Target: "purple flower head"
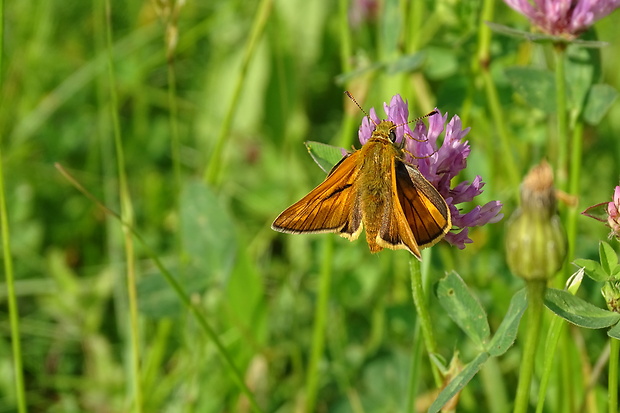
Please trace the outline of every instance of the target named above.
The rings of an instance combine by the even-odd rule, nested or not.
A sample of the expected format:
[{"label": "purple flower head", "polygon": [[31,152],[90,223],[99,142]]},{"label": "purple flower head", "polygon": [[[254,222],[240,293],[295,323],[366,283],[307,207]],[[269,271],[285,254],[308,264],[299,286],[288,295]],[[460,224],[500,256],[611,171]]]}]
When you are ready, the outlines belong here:
[{"label": "purple flower head", "polygon": [[351,4],[349,10],[349,18],[350,24],[354,27],[359,27],[362,23],[375,20],[377,16],[378,12],[379,5],[377,0],[354,0]]},{"label": "purple flower head", "polygon": [[611,227],[612,231],[611,236],[615,236],[616,238],[620,238],[620,186],[616,186],[613,197],[613,201],[607,204],[607,211],[608,215],[607,224]]},{"label": "purple flower head", "polygon": [[[432,184],[445,199],[451,212],[454,229],[446,235],[445,240],[461,249],[465,248],[465,244],[473,242],[468,236],[469,228],[499,221],[504,216],[501,212],[502,204],[498,201],[492,201],[482,206],[477,206],[468,213],[462,213],[455,205],[465,202],[470,202],[481,193],[484,185],[480,176],[476,176],[472,182],[462,182],[451,189],[451,181],[466,167],[470,149],[468,141],[463,140],[470,128],[462,129],[461,119],[456,115],[446,124],[448,115],[438,113],[429,117],[428,127],[421,121],[417,122],[413,130],[406,123],[408,119],[408,105],[399,95],[395,95],[389,105],[384,104],[384,109],[388,120],[399,126],[395,130],[397,144],[404,142],[407,163],[417,166],[422,175]],[[362,145],[367,142],[375,128],[375,124],[365,117],[359,130],[359,138]],[[370,116],[376,123],[380,122],[374,109],[370,109]],[[443,141],[439,147],[438,138],[445,131]],[[414,158],[409,154],[415,154]]]},{"label": "purple flower head", "polygon": [[504,0],[506,4],[518,12],[524,15],[535,25],[539,27],[542,31],[551,35],[564,37],[570,39],[574,38],[581,33],[585,31],[598,20],[606,16],[620,6],[620,0],[533,0],[533,3],[527,0]]},{"label": "purple flower head", "polygon": [[615,237],[616,239],[620,240],[620,186],[616,186],[614,192],[613,197],[611,202],[607,202],[599,203],[589,207],[581,213],[584,215],[606,223],[611,229],[609,236],[609,238]]}]

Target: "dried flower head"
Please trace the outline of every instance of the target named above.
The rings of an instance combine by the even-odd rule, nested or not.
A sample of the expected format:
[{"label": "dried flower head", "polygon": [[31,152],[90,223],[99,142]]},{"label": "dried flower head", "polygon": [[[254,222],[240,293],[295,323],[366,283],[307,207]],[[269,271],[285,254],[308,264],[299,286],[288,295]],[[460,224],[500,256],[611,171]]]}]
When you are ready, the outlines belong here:
[{"label": "dried flower head", "polygon": [[[479,175],[471,182],[462,182],[451,189],[451,182],[467,165],[467,158],[470,152],[469,142],[463,139],[471,128],[462,129],[461,119],[456,115],[446,124],[448,115],[439,113],[428,117],[429,128],[422,122],[418,122],[412,131],[408,123],[408,105],[400,95],[394,95],[389,105],[384,102],[384,108],[388,120],[399,126],[395,130],[397,143],[402,144],[404,138],[405,149],[417,158],[408,155],[407,162],[417,166],[422,175],[432,184],[445,199],[450,209],[454,229],[445,236],[445,240],[461,249],[473,241],[468,236],[469,228],[499,221],[504,216],[501,212],[502,205],[500,201],[492,201],[482,206],[478,206],[464,214],[455,206],[461,203],[473,201],[475,197],[481,194],[484,183]],[[364,117],[358,134],[360,142],[364,144],[371,136],[375,128],[375,124],[381,122],[373,107],[368,113],[374,122]],[[438,137],[445,131],[442,145],[438,146]]]},{"label": "dried flower head", "polygon": [[507,262],[512,272],[516,275],[527,280],[543,280],[551,278],[563,265],[567,250],[567,239],[557,212],[552,170],[547,161],[543,161],[538,165],[533,167],[523,181],[521,188],[521,205],[510,218],[507,224],[506,243]]}]

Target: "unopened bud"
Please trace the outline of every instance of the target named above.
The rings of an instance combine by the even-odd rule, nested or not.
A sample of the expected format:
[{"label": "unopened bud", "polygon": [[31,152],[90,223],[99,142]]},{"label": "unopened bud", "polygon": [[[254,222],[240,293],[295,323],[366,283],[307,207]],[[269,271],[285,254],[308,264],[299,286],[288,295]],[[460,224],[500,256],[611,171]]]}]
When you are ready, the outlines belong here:
[{"label": "unopened bud", "polygon": [[618,313],[620,312],[620,280],[611,280],[605,282],[601,290],[601,292],[606,302],[608,309],[611,311]]},{"label": "unopened bud", "polygon": [[546,161],[542,161],[539,165],[533,167],[524,180],[521,186],[521,205],[513,214],[507,224],[506,243],[507,262],[512,272],[516,275],[527,280],[548,280],[562,267],[566,255],[567,243],[566,237],[557,212],[552,170]]}]

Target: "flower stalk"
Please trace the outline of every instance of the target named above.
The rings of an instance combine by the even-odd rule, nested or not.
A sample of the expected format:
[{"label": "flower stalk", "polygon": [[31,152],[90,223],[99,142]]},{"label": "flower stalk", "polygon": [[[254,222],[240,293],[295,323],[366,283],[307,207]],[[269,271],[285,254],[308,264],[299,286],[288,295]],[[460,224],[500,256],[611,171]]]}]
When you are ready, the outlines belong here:
[{"label": "flower stalk", "polygon": [[[412,295],[418,318],[422,330],[422,334],[429,357],[433,354],[437,352],[437,345],[433,328],[433,324],[428,309],[428,304],[423,284],[420,261],[411,259],[410,263],[411,283]],[[430,362],[433,375],[435,382],[438,387],[442,385],[442,378],[439,370],[431,358]]]},{"label": "flower stalk", "polygon": [[515,413],[524,413],[528,411],[530,389],[533,375],[536,356],[536,351],[539,339],[544,305],[543,300],[546,287],[546,280],[530,280],[526,282],[526,286],[528,293],[528,304],[527,315],[528,331],[523,352],[514,410]]},{"label": "flower stalk", "polygon": [[513,273],[525,280],[528,293],[528,329],[522,359],[514,411],[517,413],[526,412],[529,404],[529,396],[543,311],[543,301],[547,283],[562,266],[566,255],[566,237],[557,214],[552,170],[549,164],[544,161],[532,169],[525,178],[521,186],[521,206],[511,217],[507,224],[506,239],[507,262]]}]

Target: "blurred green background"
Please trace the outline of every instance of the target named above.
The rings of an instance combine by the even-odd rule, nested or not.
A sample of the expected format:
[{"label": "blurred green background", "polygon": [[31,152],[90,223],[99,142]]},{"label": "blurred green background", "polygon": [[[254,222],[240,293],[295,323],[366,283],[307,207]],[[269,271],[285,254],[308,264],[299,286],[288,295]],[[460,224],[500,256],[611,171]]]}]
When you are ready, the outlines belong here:
[{"label": "blurred green background", "polygon": [[[411,377],[418,377],[416,405],[423,411],[433,399],[434,386],[426,357],[411,374],[413,348],[419,343],[409,282],[409,253],[389,250],[371,256],[363,237],[353,244],[335,235],[285,236],[269,229],[273,218],[324,178],[302,143],[309,139],[351,148],[363,115],[342,93],[349,89],[366,110],[374,106],[382,117],[382,104],[398,93],[409,100],[411,116],[423,115],[435,107],[462,118],[472,150],[462,181],[481,174],[486,184],[479,203],[501,199],[507,217],[516,208],[518,189],[505,167],[508,156],[513,158],[520,178],[540,159],[552,157],[548,143],[554,132],[552,112],[531,101],[506,74],[510,67],[524,66],[547,70],[553,60],[548,46],[493,34],[487,50],[480,43],[482,3],[453,0],[410,2],[385,0],[366,10],[362,1],[165,2],[113,2],[107,22],[104,2],[5,2],[0,127],[28,406],[35,412],[122,412],[135,410],[131,336],[137,337],[144,412],[250,412],[250,407],[213,343],[162,276],[144,244],[134,242],[138,321],[132,328],[127,283],[127,250],[121,224],[71,185],[53,165],[57,162],[108,208],[121,213],[119,173],[113,112],[117,115],[131,208],[123,213],[203,313],[265,412],[299,412],[307,405],[308,371],[321,272],[331,271],[325,346],[318,363],[316,412],[405,412]],[[492,331],[498,327],[512,295],[523,286],[506,268],[503,247],[504,221],[471,231],[474,242],[462,251],[441,242],[424,258],[432,282],[453,269],[465,279],[489,314]],[[610,200],[619,175],[620,104],[614,103],[598,125],[585,125],[579,208]],[[520,353],[518,342],[503,358],[490,362],[462,393],[459,412],[505,411],[514,397]],[[565,345],[573,367],[567,388],[555,377],[550,390],[549,411],[560,411],[568,387],[578,407],[584,396],[584,372],[594,365],[607,340],[603,331],[573,330]],[[17,411],[5,279],[0,287],[0,413]],[[620,14],[616,13],[596,24],[597,38],[611,43],[602,50],[594,82],[620,87]],[[472,345],[433,299],[429,304],[442,356],[449,358],[456,348],[467,362],[473,353]],[[601,223],[579,217],[575,257],[593,258],[607,230]],[[497,0],[493,21],[527,31],[529,22]],[[484,85],[485,72],[495,84],[502,110],[501,124],[494,120]],[[604,307],[597,286],[585,280],[580,295]],[[500,145],[499,127],[509,136],[510,154]],[[592,394],[604,393],[604,380],[595,382]],[[480,50],[489,51],[488,67],[480,64]],[[263,7],[264,31],[256,20]],[[111,48],[107,47],[106,31],[111,29]]]}]

